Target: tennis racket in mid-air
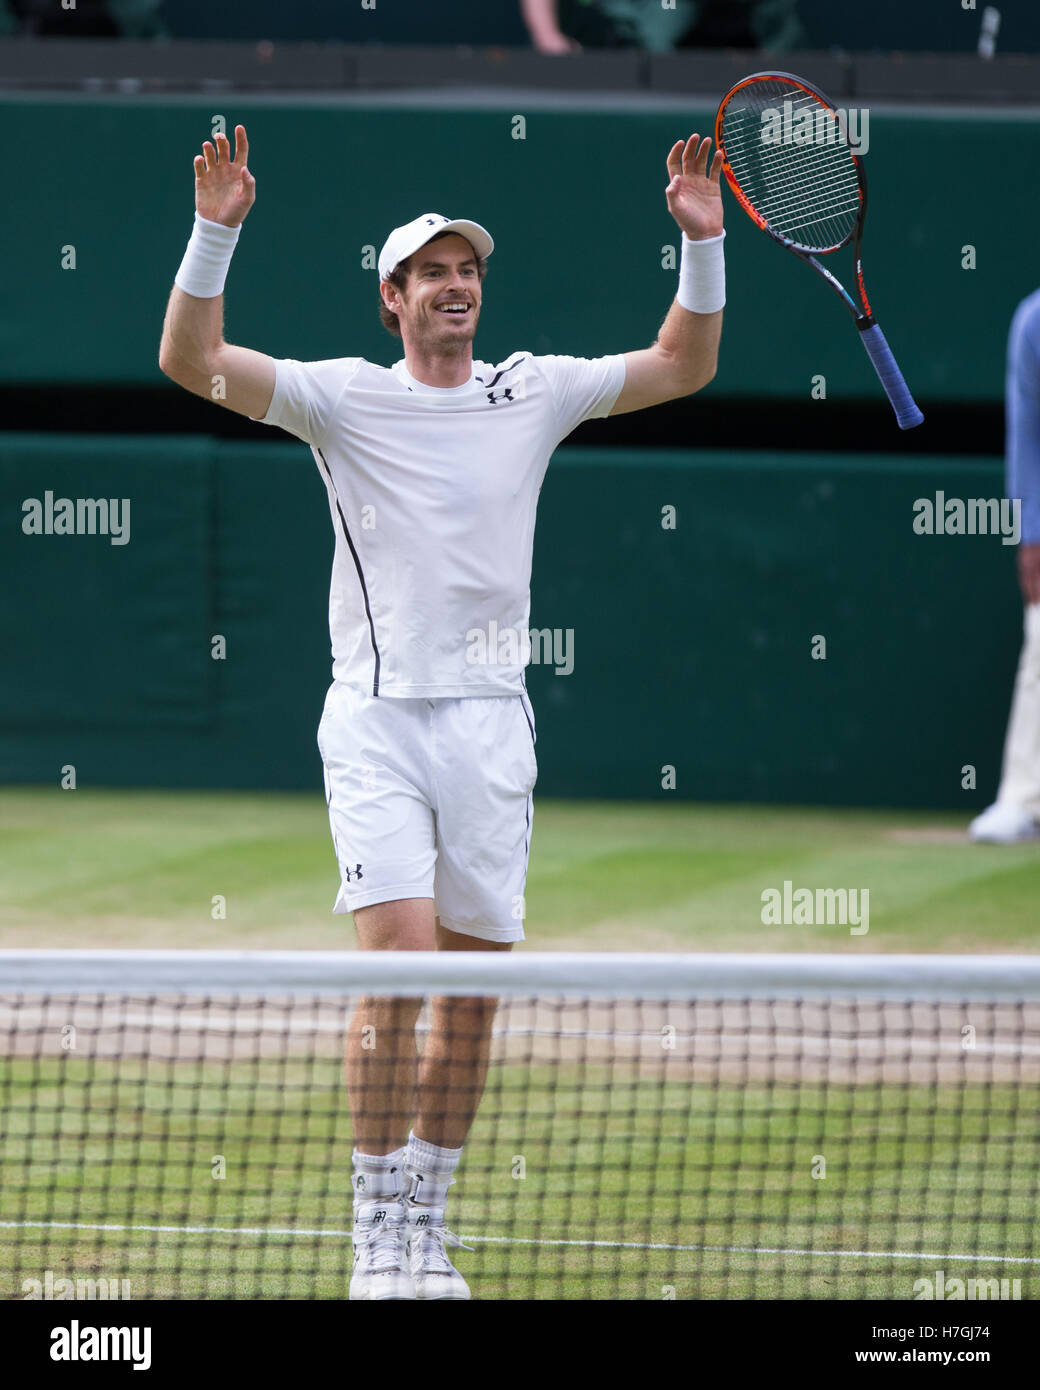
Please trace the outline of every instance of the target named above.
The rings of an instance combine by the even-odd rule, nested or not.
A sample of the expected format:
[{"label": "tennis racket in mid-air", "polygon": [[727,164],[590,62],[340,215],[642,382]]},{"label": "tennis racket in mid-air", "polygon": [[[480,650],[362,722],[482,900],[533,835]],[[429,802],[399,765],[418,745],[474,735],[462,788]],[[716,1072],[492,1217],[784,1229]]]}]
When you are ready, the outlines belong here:
[{"label": "tennis racket in mid-air", "polygon": [[[847,120],[815,86],[789,73],[765,72],[751,75],[734,86],[721,101],[715,121],[715,142],[723,156],[725,177],[744,210],[761,229],[816,270],[845,303],[860,330],[861,339],[903,430],[917,426],[924,421],[867,301],[861,265],[861,243],[867,200],[862,160],[849,144]],[[816,257],[834,252],[853,243],[856,299]]]}]

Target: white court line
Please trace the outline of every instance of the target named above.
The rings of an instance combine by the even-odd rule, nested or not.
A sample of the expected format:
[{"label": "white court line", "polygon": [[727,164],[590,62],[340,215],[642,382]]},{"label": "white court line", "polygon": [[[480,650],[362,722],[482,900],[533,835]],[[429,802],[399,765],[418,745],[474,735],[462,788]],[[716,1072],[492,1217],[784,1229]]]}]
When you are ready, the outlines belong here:
[{"label": "white court line", "polygon": [[[651,1251],[699,1252],[760,1255],[767,1254],[816,1257],[936,1260],[1009,1264],[1040,1264],[1040,1257],[1016,1257],[996,1255],[961,1255],[926,1252],[818,1250],[776,1247],[754,1247],[589,1240],[575,1240],[465,1235],[462,1239],[481,1244],[531,1245],[535,1246],[628,1249]],[[321,1238],[351,1238],[350,1230],[291,1228],[226,1228],[205,1226],[125,1225],[43,1221],[0,1221],[0,1228],[11,1229],[38,1228],[130,1232],[154,1232],[184,1235],[214,1234],[272,1236],[309,1236]]]},{"label": "white court line", "polygon": [[[961,1038],[927,1038],[910,1034],[857,1037],[851,1035],[806,1033],[779,1029],[767,1031],[677,1033],[672,1041],[678,1046],[707,1049],[710,1061],[720,1047],[749,1054],[755,1049],[771,1054],[781,1047],[787,1054],[841,1054],[951,1056],[1040,1056],[1040,1045],[1020,1041],[992,1042],[978,1038],[971,1049],[964,1049]],[[119,1028],[166,1029],[176,1033],[200,1032],[215,1039],[247,1040],[286,1034],[345,1035],[341,1022],[289,1017],[284,1020],[229,1015],[226,1019],[192,1013],[164,1014],[121,1014]],[[588,1039],[619,1042],[634,1041],[661,1046],[661,1031],[613,1029],[597,1030],[514,1026],[493,1029],[493,1038],[545,1037],[568,1041]],[[418,1032],[429,1033],[431,1025],[420,1022]],[[85,1035],[95,1031],[88,1025],[82,1025]]]}]

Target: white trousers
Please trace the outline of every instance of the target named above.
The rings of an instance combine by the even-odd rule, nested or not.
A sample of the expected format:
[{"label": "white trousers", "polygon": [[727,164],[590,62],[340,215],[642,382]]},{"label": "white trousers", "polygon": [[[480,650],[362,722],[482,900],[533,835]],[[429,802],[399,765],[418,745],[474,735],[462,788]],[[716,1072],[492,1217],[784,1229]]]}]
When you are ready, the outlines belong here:
[{"label": "white trousers", "polygon": [[1005,742],[1001,783],[998,795],[998,801],[1021,807],[1040,820],[1040,603],[1026,605],[1024,621],[1024,641],[1018,668]]}]

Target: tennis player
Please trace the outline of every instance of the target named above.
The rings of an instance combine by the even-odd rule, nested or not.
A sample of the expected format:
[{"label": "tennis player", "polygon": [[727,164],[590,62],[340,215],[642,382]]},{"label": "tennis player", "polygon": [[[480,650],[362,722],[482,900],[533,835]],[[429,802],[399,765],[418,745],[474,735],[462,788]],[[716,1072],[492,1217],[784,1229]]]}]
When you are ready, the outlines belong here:
[{"label": "tennis player", "polygon": [[[715,374],[724,300],[723,216],[719,184],[721,157],[695,135],[674,145],[667,156],[666,204],[683,234],[677,295],[653,345],[644,349],[592,359],[513,352],[495,365],[472,357],[492,236],[476,222],[426,213],[390,232],[378,260],[381,320],[403,344],[403,357],[388,369],[354,356],[315,362],[280,360],[224,341],[222,292],[234,249],[255,195],[245,128],[237,126],[233,158],[227,136],[217,135],[195,159],[196,222],[169,301],[158,362],[164,373],[190,391],[259,421],[280,427],[309,444],[328,493],[335,542],[330,601],[333,676],[318,734],[341,884],[334,911],[353,914],[360,947],[370,950],[507,950],[522,937],[536,771],[534,715],[525,688],[533,534],[538,494],[553,450],[582,421],[646,408],[700,390]],[[363,999],[349,1029],[345,1078],[353,1116],[354,1262],[350,1299],[467,1299],[471,1293],[445,1249],[461,1244],[444,1223],[447,1195],[485,1085],[495,1000],[434,998],[430,1033],[420,1062],[415,1047],[420,1000]],[[511,236],[511,254],[529,254],[539,232],[518,217]],[[561,224],[553,232],[560,253],[580,244],[580,236]],[[608,292],[628,293],[620,259]],[[601,236],[593,194],[591,234]]]},{"label": "tennis player", "polygon": [[1012,844],[1040,839],[1040,290],[1035,291],[1019,304],[1013,319],[1008,342],[1006,369],[1006,497],[1021,501],[1021,537],[1017,554],[1019,580],[1024,606],[1024,635],[1005,737],[1001,778],[995,803],[972,821],[969,832],[974,842]]}]

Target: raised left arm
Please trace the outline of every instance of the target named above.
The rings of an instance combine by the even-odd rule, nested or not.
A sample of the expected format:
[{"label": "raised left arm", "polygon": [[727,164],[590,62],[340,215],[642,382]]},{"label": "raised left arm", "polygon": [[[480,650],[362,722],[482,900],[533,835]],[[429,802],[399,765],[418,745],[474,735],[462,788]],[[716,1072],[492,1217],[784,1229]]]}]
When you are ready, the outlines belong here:
[{"label": "raised left arm", "polygon": [[[628,413],[694,393],[711,381],[716,372],[723,309],[700,313],[683,307],[680,298],[690,302],[692,285],[694,303],[705,290],[710,300],[715,291],[714,280],[721,277],[721,242],[723,219],[720,184],[723,156],[717,151],[708,168],[711,139],[693,134],[687,142],[677,141],[668,155],[667,166],[670,180],[665,192],[668,206],[683,234],[683,244],[680,294],[674,301],[652,347],[624,354],[627,379],[610,414]],[[710,286],[700,286],[697,280],[707,274],[713,281]],[[698,243],[715,242],[714,247],[698,247]]]}]

